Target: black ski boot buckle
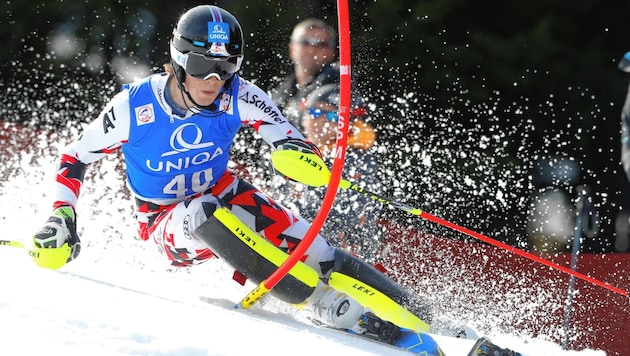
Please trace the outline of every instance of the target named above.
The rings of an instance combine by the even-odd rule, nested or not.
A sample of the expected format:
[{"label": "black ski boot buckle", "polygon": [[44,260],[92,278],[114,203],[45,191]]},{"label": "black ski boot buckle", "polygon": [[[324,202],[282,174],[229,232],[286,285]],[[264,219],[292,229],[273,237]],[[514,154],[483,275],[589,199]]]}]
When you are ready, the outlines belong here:
[{"label": "black ski boot buckle", "polygon": [[401,328],[392,323],[387,321],[382,320],[372,313],[368,311],[368,313],[363,314],[359,320],[359,326],[366,329],[366,333],[375,335],[378,339],[389,344],[393,344],[397,341],[401,334]]}]

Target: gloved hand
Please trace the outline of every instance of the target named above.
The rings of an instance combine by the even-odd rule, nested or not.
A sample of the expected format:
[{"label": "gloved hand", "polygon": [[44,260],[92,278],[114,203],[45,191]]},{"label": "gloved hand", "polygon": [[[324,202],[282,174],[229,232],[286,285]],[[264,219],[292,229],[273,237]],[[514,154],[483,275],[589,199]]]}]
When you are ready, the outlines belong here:
[{"label": "gloved hand", "polygon": [[63,246],[66,241],[72,250],[67,262],[69,262],[78,256],[81,248],[80,239],[76,231],[76,214],[72,206],[62,206],[55,209],[52,214],[45,223],[44,226],[35,232],[33,239],[35,246],[41,248],[58,248]]},{"label": "gloved hand", "polygon": [[[322,158],[322,154],[316,145],[310,142],[297,139],[288,139],[273,143],[277,150],[292,150],[304,153],[314,154],[321,158]],[[281,174],[284,178],[293,182],[299,182],[294,179],[279,172],[272,163],[271,168],[273,174]]]},{"label": "gloved hand", "polygon": [[322,154],[317,146],[311,142],[307,141],[303,141],[298,139],[287,139],[276,144],[276,148],[279,150],[293,150],[305,153],[311,153],[316,155],[322,158]]}]

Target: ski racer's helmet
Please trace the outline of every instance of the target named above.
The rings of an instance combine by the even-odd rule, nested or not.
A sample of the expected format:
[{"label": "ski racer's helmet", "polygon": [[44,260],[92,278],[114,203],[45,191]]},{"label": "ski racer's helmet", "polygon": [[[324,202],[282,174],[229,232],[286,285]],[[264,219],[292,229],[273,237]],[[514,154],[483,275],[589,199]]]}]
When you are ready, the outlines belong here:
[{"label": "ski racer's helmet", "polygon": [[242,29],[236,18],[225,10],[216,6],[206,5],[200,5],[189,10],[180,17],[173,31],[173,35],[170,44],[171,64],[179,84],[184,81],[186,73],[198,79],[207,79],[213,76],[220,80],[228,80],[240,69],[244,55],[243,50],[244,39]]}]

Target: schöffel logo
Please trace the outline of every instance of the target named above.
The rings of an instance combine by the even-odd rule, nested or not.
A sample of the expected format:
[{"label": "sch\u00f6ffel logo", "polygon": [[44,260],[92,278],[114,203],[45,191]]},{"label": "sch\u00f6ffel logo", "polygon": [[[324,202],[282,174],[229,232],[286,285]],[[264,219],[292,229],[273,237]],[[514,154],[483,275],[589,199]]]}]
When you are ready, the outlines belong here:
[{"label": "sch\u00f6ffel logo", "polygon": [[221,22],[208,22],[208,43],[216,42],[219,43],[230,43],[230,36],[229,38],[230,31],[229,24]]},{"label": "sch\u00f6ffel logo", "polygon": [[152,103],[149,103],[149,104],[134,108],[136,116],[136,121],[138,126],[154,122],[155,120],[154,111]]}]

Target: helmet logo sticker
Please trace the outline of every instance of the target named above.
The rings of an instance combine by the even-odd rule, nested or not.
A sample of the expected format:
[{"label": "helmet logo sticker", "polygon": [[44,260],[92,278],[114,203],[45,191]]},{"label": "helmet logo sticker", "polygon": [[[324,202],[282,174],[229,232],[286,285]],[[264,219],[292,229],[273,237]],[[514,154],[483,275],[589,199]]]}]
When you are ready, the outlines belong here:
[{"label": "helmet logo sticker", "polygon": [[206,53],[217,56],[225,56],[225,57],[229,56],[229,53],[226,48],[224,44],[218,44],[213,43],[210,49],[207,50]]},{"label": "helmet logo sticker", "polygon": [[214,42],[219,43],[230,43],[230,29],[228,23],[220,22],[208,22],[208,43]]}]

